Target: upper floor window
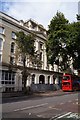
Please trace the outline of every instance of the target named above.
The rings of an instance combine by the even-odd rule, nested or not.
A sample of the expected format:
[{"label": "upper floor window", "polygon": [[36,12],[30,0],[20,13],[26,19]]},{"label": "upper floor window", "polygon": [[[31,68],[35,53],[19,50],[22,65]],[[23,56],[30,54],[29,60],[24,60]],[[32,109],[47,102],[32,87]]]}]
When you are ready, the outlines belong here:
[{"label": "upper floor window", "polygon": [[40,43],[40,49],[42,49],[42,43]]},{"label": "upper floor window", "polygon": [[2,50],[2,44],[3,40],[4,39],[0,38],[0,50]]},{"label": "upper floor window", "polygon": [[12,32],[12,38],[15,39],[16,39],[16,35],[15,32]]},{"label": "upper floor window", "polygon": [[0,27],[0,33],[3,34],[4,34],[4,27]]},{"label": "upper floor window", "polygon": [[2,62],[2,55],[0,53],[0,62]]},{"label": "upper floor window", "polygon": [[40,52],[40,60],[42,60],[42,52]]},{"label": "upper floor window", "polygon": [[40,50],[43,49],[43,43],[41,42],[39,42],[39,48]]},{"label": "upper floor window", "polygon": [[14,53],[15,43],[12,42],[11,45],[11,53]]},{"label": "upper floor window", "polygon": [[10,63],[13,64],[14,64],[14,57],[10,57]]},{"label": "upper floor window", "polygon": [[18,58],[19,63],[20,62],[23,62],[23,58],[21,54],[20,54]]}]

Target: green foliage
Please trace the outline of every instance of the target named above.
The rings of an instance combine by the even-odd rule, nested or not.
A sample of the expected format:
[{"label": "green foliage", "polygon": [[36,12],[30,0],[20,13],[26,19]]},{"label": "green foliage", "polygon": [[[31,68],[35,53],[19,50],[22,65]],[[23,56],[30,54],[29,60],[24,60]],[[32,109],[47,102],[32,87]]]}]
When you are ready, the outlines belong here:
[{"label": "green foliage", "polygon": [[26,58],[27,55],[31,57],[35,56],[34,55],[35,48],[34,45],[35,36],[33,34],[29,34],[27,35],[23,33],[25,32],[21,31],[19,32],[17,32],[16,35],[17,37],[16,42],[21,55],[23,56],[23,67],[22,76],[22,80],[24,84],[24,92],[26,92],[26,83],[28,75],[30,75],[30,73],[28,71],[26,64],[26,60],[27,56]]},{"label": "green foliage", "polygon": [[[72,63],[75,69],[80,69],[80,22],[75,22],[70,24],[63,14],[61,12],[57,12],[56,16],[54,16],[50,23],[48,33],[48,40],[46,44],[47,50],[48,62],[53,65],[54,63],[60,66],[58,67],[63,71],[67,70],[70,66],[71,64],[71,60],[74,62]],[[60,61],[60,57],[62,58]]]},{"label": "green foliage", "polygon": [[[46,44],[47,50],[48,59],[49,63],[53,65],[54,63],[62,67],[59,68],[64,69],[66,68],[64,67],[68,67],[68,65],[66,61],[68,61],[68,57],[66,53],[67,53],[66,44],[66,42],[68,38],[68,32],[69,34],[68,29],[68,21],[61,12],[57,12],[56,16],[54,16],[50,23],[48,33],[48,40]],[[59,59],[61,55],[62,59],[60,62]]]},{"label": "green foliage", "polygon": [[70,55],[71,58],[72,56],[74,68],[79,69],[80,69],[80,22],[75,22],[71,24],[70,23],[69,36],[69,41],[67,47],[67,48],[69,52],[68,54]]},{"label": "green foliage", "polygon": [[16,34],[17,37],[16,42],[21,53],[27,55],[34,55],[34,49],[35,51],[34,46],[34,35],[31,34],[25,35],[24,32],[21,31],[17,33]]}]

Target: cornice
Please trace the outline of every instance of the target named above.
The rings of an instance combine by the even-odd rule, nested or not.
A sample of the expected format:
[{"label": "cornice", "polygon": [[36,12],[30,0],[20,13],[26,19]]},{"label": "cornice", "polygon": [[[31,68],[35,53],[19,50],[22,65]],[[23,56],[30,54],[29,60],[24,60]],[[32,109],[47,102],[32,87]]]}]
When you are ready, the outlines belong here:
[{"label": "cornice", "polygon": [[[23,26],[20,25],[13,21],[8,19],[6,16],[7,16],[16,21],[19,22],[19,21],[11,17],[6,14],[1,12],[1,13],[5,15],[5,16],[6,17],[2,16],[0,18],[1,20],[6,22],[20,29],[25,31],[26,32],[31,33],[35,33],[36,37],[38,37],[46,41],[47,37],[42,33],[43,37],[42,37],[37,34],[42,34],[37,31],[29,30],[27,27]],[[44,37],[46,38],[43,38]]]}]

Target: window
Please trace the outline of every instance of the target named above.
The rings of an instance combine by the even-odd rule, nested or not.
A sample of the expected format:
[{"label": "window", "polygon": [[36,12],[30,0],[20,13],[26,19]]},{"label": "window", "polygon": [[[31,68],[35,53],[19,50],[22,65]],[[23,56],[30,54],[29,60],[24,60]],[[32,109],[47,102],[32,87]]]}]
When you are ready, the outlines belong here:
[{"label": "window", "polygon": [[5,81],[5,84],[8,84],[8,81]]},{"label": "window", "polygon": [[63,76],[63,80],[70,80],[70,77],[68,76]]},{"label": "window", "polygon": [[32,77],[32,84],[36,83],[35,82],[35,74],[33,74]]},{"label": "window", "polygon": [[14,64],[14,57],[10,57],[10,63],[13,64]]},{"label": "window", "polygon": [[3,40],[4,39],[0,38],[0,50],[2,50],[2,44]]},{"label": "window", "polygon": [[23,56],[20,54],[18,58],[19,63],[20,62],[23,62]]},{"label": "window", "polygon": [[6,72],[2,71],[2,80],[5,80],[5,73]]},{"label": "window", "polygon": [[11,46],[11,53],[14,53],[15,42],[14,44],[12,41]]},{"label": "window", "polygon": [[40,52],[40,60],[42,60],[42,52]]},{"label": "window", "polygon": [[0,54],[0,62],[2,62],[2,54]]},{"label": "window", "polygon": [[0,27],[0,33],[3,34],[4,34],[4,28],[2,27]]},{"label": "window", "polygon": [[42,43],[40,43],[40,49],[42,49]]},{"label": "window", "polygon": [[1,84],[4,84],[4,81],[1,81]]},{"label": "window", "polygon": [[15,84],[15,72],[11,72],[6,70],[2,70],[2,79],[1,83],[4,84]]},{"label": "window", "polygon": [[12,39],[16,39],[16,35],[15,32],[12,32]]},{"label": "window", "polygon": [[5,74],[5,80],[8,80],[8,71],[6,71]]},{"label": "window", "polygon": [[9,72],[9,80],[11,80],[11,72]]},{"label": "window", "polygon": [[39,42],[39,48],[40,50],[43,49],[43,43],[41,42]]},{"label": "window", "polygon": [[15,73],[13,71],[12,76],[12,81],[16,80],[15,79]]}]

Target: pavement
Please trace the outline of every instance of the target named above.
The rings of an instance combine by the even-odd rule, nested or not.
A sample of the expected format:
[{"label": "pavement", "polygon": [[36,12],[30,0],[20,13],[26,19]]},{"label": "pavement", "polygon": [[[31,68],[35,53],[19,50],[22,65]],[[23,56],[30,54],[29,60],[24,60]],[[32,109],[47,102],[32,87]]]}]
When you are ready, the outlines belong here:
[{"label": "pavement", "polygon": [[35,96],[39,96],[50,97],[63,95],[74,93],[76,92],[63,92],[60,88],[60,90],[53,91],[49,91],[37,93],[32,94]]},{"label": "pavement", "polygon": [[11,97],[7,98],[9,97],[5,98],[7,97],[3,98],[2,99],[2,103],[14,102],[26,100],[31,99],[43,97],[52,97],[64,95],[70,94],[74,94],[76,92],[63,92],[61,89],[56,91],[51,91],[39,92],[28,95],[26,95],[15,97]]}]

